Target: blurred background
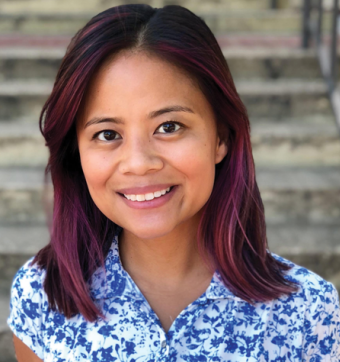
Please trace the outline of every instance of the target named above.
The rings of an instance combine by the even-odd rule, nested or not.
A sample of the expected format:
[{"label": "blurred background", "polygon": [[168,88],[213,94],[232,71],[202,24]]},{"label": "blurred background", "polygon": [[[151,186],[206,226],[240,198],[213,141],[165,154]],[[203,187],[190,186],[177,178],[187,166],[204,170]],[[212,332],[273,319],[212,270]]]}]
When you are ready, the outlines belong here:
[{"label": "blurred background", "polygon": [[146,3],[156,7],[174,4],[185,6],[203,18],[215,34],[224,52],[239,93],[247,108],[250,117],[252,142],[257,178],[265,207],[269,246],[272,251],[314,271],[340,288],[340,104],[336,81],[339,64],[337,53],[338,14],[337,1],[285,0],[151,0],[136,1],[90,0],[0,0],[0,362],[15,362],[11,333],[5,323],[9,312],[9,291],[14,274],[22,264],[49,241],[42,195],[43,187],[43,174],[48,154],[38,127],[38,117],[43,104],[52,89],[54,78],[71,37],[94,15],[112,6],[128,3]]}]

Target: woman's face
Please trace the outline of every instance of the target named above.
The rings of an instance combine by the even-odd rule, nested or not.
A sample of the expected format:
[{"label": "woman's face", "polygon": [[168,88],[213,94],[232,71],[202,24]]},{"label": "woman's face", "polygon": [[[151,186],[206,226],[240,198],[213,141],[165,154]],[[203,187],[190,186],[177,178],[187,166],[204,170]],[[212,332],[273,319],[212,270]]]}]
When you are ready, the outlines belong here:
[{"label": "woman's face", "polygon": [[[149,239],[163,236],[194,221],[211,194],[215,175],[215,164],[220,162],[227,153],[227,148],[224,142],[220,142],[212,109],[205,97],[192,81],[173,65],[142,53],[124,52],[102,66],[89,84],[77,121],[77,135],[82,167],[91,197],[99,209],[111,220],[136,236],[143,239]],[[169,187],[171,191],[162,195]]]}]

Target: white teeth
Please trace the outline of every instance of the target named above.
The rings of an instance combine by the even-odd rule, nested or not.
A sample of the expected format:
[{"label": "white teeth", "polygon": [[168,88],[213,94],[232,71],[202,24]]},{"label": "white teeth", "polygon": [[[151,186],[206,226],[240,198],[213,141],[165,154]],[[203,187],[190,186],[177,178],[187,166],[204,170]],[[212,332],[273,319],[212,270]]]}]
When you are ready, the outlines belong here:
[{"label": "white teeth", "polygon": [[136,195],[137,202],[138,201],[145,201],[145,195]]},{"label": "white teeth", "polygon": [[165,194],[165,193],[170,191],[170,187],[167,187],[169,188],[163,190],[157,191],[153,193],[150,193],[138,195],[131,194],[133,195],[128,195],[124,194],[125,197],[130,200],[135,201],[140,201],[151,200],[155,198],[157,198]]},{"label": "white teeth", "polygon": [[153,193],[149,193],[145,195],[145,200],[150,200],[154,199],[154,194]]}]

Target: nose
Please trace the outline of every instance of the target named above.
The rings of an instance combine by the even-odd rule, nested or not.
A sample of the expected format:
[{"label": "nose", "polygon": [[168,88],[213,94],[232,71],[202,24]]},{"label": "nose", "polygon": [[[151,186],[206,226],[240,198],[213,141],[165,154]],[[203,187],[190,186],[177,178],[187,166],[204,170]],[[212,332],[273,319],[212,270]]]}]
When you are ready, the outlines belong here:
[{"label": "nose", "polygon": [[143,175],[151,171],[155,171],[159,170],[163,168],[163,163],[162,159],[155,149],[151,140],[147,137],[141,136],[140,134],[133,137],[126,138],[121,146],[121,155],[119,165],[119,171],[124,174],[129,173],[137,175]]}]

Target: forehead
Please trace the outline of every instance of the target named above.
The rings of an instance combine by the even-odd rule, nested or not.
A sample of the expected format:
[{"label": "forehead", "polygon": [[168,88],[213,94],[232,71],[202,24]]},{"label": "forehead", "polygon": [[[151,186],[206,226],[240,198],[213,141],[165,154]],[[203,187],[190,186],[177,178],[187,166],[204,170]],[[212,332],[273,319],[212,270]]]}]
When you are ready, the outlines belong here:
[{"label": "forehead", "polygon": [[189,74],[175,65],[156,56],[141,51],[137,52],[125,50],[106,59],[94,74],[87,87],[79,113],[83,115],[98,112],[108,113],[115,112],[114,116],[131,117],[135,116],[134,112],[149,114],[151,111],[170,104],[178,104],[192,108],[201,117],[211,117],[212,113],[211,106],[201,91],[197,81]]},{"label": "forehead", "polygon": [[[97,80],[101,80],[109,74],[110,74],[112,78],[119,79],[129,75],[143,79],[149,78],[150,79],[155,78],[159,81],[156,83],[167,81],[187,83],[199,89],[199,85],[196,79],[189,73],[168,60],[163,59],[155,54],[146,51],[140,50],[127,49],[107,57],[99,67],[92,79],[92,85]],[[161,79],[157,78],[157,74],[161,73],[164,76]]]}]

